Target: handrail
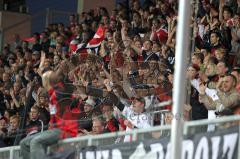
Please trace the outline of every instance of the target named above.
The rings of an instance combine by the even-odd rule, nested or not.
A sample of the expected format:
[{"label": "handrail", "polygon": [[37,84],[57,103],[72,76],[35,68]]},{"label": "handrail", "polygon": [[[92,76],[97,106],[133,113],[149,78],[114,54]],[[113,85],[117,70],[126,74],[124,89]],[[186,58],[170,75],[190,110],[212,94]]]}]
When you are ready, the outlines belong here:
[{"label": "handrail", "polygon": [[232,115],[230,116],[225,116],[218,118],[209,120],[207,119],[199,120],[195,121],[191,121],[185,122],[185,126],[189,127],[196,126],[200,126],[210,124],[215,124],[229,122],[236,121],[240,120],[240,115]]},{"label": "handrail", "polygon": [[210,119],[205,119],[194,121],[189,121],[184,123],[184,135],[186,135],[188,133],[189,127],[194,127],[206,125],[211,124],[216,124],[230,122],[236,121],[240,121],[240,115],[232,115],[230,116],[224,116],[219,118],[208,120]]},{"label": "handrail", "polygon": [[[130,132],[121,131],[119,132],[115,132],[103,134],[97,135],[91,135],[79,137],[70,138],[59,141],[59,144],[64,144],[72,142],[76,142],[86,140],[90,138],[94,140],[99,139],[108,138],[118,136],[131,135],[140,133],[144,133],[161,130],[167,130],[171,128],[171,125],[164,125],[160,126],[152,127],[148,129],[136,129]],[[194,121],[189,121],[184,123],[184,127],[189,127],[205,125],[212,124],[216,124],[220,123],[231,122],[240,120],[240,115],[235,115],[231,116],[228,116],[210,120],[206,119]],[[9,147],[4,147],[6,148],[0,148],[0,152],[4,151],[9,149]],[[17,148],[20,146],[13,146],[10,148]]]},{"label": "handrail", "polygon": [[156,131],[164,130],[168,130],[169,129],[170,131],[171,125],[162,125],[164,126],[160,126],[152,127],[148,129],[136,129],[128,132],[124,131],[108,133],[104,134],[96,135],[90,135],[81,137],[77,137],[73,138],[65,139],[59,142],[61,144],[65,144],[67,143],[80,141],[91,138],[92,140],[108,138],[112,137],[128,135],[132,135],[140,133],[146,133]]},{"label": "handrail", "polygon": [[[87,142],[89,146],[92,145],[92,141],[94,140],[103,139],[120,136],[129,135],[135,135],[142,133],[146,133],[150,132],[166,130],[170,130],[171,126],[172,125],[161,125],[163,126],[150,127],[152,128],[144,129],[136,129],[130,132],[125,132],[125,131],[109,133],[97,135],[91,135],[79,137],[65,139],[58,142],[58,144],[66,144],[70,143],[83,141],[87,141]],[[190,121],[184,122],[184,128],[187,129],[190,127],[194,127],[211,124],[216,124],[229,122],[240,121],[240,115],[233,115],[231,116],[225,116],[223,117],[210,120],[206,119],[194,121]],[[13,157],[14,151],[18,151],[20,150],[20,146],[14,146],[10,147],[0,148],[0,153],[3,152],[9,152],[10,154],[9,159],[13,159]],[[239,148],[238,154],[240,155],[240,150]],[[239,139],[239,147],[240,145],[240,137]]]},{"label": "handrail", "polygon": [[19,150],[20,148],[20,146],[12,146],[10,147],[8,147],[0,148],[0,152],[3,152],[10,151],[10,148],[13,150]]}]

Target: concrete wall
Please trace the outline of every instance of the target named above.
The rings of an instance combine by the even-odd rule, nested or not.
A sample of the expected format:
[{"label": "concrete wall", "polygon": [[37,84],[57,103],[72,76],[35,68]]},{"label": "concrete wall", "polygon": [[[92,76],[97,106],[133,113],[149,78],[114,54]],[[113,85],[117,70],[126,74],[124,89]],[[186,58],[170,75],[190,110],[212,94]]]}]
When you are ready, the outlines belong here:
[{"label": "concrete wall", "polygon": [[31,16],[26,14],[18,13],[3,11],[1,12],[0,13],[0,28],[3,28],[4,32],[3,36],[4,38],[3,44],[4,43],[11,43],[13,40],[13,34],[19,34],[22,39],[27,37],[31,36],[31,22],[30,18]]},{"label": "concrete wall", "polygon": [[97,7],[101,6],[106,8],[111,15],[111,11],[115,8],[115,0],[78,0],[78,5],[83,5],[82,7],[78,7],[78,13],[81,13],[81,11],[85,11],[86,12],[90,10],[91,9],[95,9]]}]

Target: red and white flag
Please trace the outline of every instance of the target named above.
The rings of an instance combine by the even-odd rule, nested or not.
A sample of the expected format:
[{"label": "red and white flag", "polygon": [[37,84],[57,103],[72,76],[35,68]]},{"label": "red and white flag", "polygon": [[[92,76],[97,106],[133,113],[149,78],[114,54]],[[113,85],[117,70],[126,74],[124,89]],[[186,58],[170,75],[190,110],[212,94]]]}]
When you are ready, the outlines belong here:
[{"label": "red and white flag", "polygon": [[88,43],[86,47],[87,48],[95,48],[99,46],[100,46],[101,43],[104,39],[104,32],[105,32],[104,28],[100,26],[97,30],[97,31],[94,36]]},{"label": "red and white flag", "polygon": [[97,30],[93,38],[86,44],[79,44],[76,51],[77,53],[84,49],[98,49],[98,47],[102,44],[100,43],[104,40],[104,36],[105,30],[101,25]]}]

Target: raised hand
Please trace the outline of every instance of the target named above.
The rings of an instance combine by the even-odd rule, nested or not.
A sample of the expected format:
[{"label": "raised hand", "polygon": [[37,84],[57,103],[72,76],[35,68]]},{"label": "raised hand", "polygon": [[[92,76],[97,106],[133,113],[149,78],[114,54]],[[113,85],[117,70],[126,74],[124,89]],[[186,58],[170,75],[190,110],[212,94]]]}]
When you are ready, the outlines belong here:
[{"label": "raised hand", "polygon": [[104,82],[103,82],[106,87],[108,91],[111,91],[112,89],[110,85],[110,80],[109,79],[105,79]]},{"label": "raised hand", "polygon": [[41,60],[40,58],[41,62],[44,62],[46,58],[46,53],[43,51],[41,51]]},{"label": "raised hand", "polygon": [[10,89],[10,94],[12,98],[16,98],[15,97],[13,89]]},{"label": "raised hand", "polygon": [[173,21],[172,20],[168,15],[166,18],[168,24],[171,25],[169,24]]},{"label": "raised hand", "polygon": [[152,32],[156,32],[157,30],[156,26],[152,26],[151,30],[152,28]]},{"label": "raised hand", "polygon": [[124,123],[127,127],[131,128],[134,128],[134,126],[130,121],[126,119],[125,121],[124,119]]},{"label": "raised hand", "polygon": [[221,8],[222,7],[223,7],[225,3],[225,0],[220,0],[219,4]]}]

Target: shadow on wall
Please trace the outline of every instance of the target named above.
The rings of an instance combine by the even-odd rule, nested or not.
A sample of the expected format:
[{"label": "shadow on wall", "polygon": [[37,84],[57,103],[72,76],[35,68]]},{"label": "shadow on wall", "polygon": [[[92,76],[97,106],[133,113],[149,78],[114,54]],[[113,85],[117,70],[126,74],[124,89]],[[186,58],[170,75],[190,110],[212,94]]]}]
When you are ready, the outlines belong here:
[{"label": "shadow on wall", "polygon": [[2,11],[4,12],[0,12],[0,28],[3,28],[3,43],[12,43],[13,41],[13,36],[14,34],[18,34],[21,38],[28,37],[30,36],[31,32],[31,25],[30,16],[27,14],[23,14],[15,12],[14,12]]}]

